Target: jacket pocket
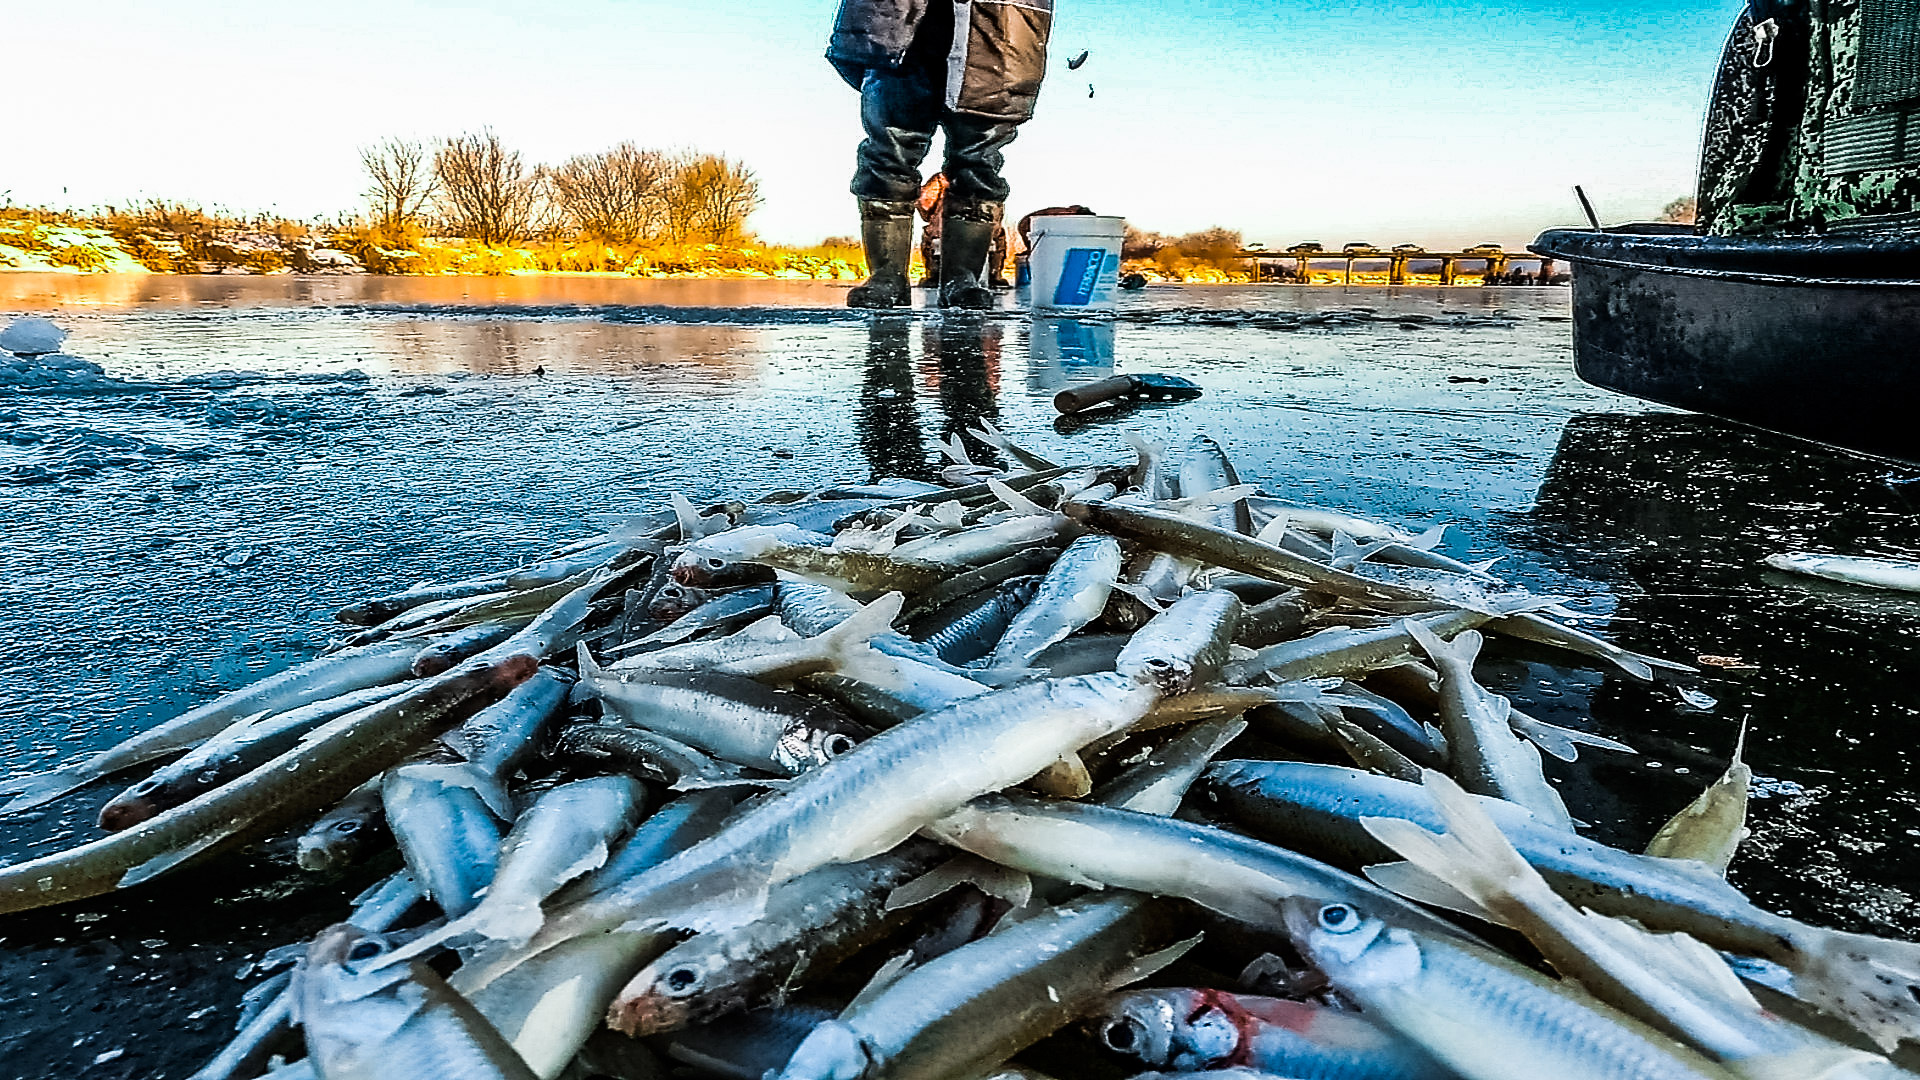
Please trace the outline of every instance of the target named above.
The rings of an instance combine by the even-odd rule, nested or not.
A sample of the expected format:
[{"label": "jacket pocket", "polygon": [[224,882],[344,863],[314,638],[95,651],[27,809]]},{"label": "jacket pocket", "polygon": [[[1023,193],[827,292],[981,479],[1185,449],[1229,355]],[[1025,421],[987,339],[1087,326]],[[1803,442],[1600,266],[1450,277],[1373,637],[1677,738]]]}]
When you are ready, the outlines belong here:
[{"label": "jacket pocket", "polygon": [[956,112],[1002,122],[1020,123],[1032,117],[1047,63],[1047,48],[1053,16],[1052,0],[955,0],[955,44],[949,67],[947,106]]}]

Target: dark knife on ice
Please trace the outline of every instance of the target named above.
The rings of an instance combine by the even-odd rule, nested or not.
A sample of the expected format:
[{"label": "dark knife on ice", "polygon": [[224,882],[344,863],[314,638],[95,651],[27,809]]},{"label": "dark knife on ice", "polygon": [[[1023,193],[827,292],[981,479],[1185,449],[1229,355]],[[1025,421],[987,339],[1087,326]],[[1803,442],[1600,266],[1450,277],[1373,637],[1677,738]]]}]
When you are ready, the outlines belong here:
[{"label": "dark knife on ice", "polygon": [[1186,378],[1163,374],[1141,374],[1116,376],[1081,386],[1062,390],[1055,396],[1054,404],[1061,413],[1076,413],[1116,400],[1165,402],[1194,400],[1203,394],[1201,387]]}]

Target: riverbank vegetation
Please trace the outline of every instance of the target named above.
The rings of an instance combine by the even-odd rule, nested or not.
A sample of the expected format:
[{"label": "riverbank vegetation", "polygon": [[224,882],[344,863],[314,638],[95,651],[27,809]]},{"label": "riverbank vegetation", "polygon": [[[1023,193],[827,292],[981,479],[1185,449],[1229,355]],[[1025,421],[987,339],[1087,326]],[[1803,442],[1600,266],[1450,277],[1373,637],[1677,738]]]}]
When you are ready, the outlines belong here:
[{"label": "riverbank vegetation", "polygon": [[299,222],[274,216],[238,214],[185,201],[158,199],[85,211],[0,206],[0,269],[227,274],[324,273],[439,274],[610,273],[640,276],[859,278],[866,272],[855,240],[836,239],[809,248],[762,244],[746,229],[749,216],[762,203],[757,177],[745,163],[719,155],[645,149],[629,143],[548,165],[533,164],[489,130],[426,142],[394,138],[361,150],[367,184],[364,207],[333,217]]}]

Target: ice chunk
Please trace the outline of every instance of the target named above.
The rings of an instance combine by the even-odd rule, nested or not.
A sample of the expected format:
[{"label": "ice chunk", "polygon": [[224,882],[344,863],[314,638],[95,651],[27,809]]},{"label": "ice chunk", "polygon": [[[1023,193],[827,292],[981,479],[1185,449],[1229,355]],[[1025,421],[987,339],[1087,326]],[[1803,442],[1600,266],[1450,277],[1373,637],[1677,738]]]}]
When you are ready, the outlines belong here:
[{"label": "ice chunk", "polygon": [[30,356],[57,352],[68,334],[48,319],[34,316],[25,316],[13,320],[4,330],[0,330],[0,350],[17,354]]}]

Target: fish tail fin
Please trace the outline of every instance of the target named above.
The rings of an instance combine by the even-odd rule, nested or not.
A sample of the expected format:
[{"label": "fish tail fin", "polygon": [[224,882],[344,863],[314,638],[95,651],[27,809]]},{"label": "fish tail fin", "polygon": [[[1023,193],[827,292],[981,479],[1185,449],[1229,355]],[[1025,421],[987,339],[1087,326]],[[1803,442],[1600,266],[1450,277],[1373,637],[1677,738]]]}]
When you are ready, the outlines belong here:
[{"label": "fish tail fin", "polygon": [[1902,1039],[1913,1038],[1920,1029],[1920,944],[1836,931],[1807,929],[1807,933],[1795,935],[1796,961],[1787,965],[1795,972],[1795,996],[1849,1022],[1890,1053]]},{"label": "fish tail fin", "polygon": [[1580,917],[1586,929],[1614,948],[1630,956],[1639,964],[1668,984],[1683,988],[1698,998],[1709,999],[1728,1009],[1752,1012],[1761,1008],[1729,964],[1712,948],[1685,933],[1653,933],[1623,919],[1583,910]]},{"label": "fish tail fin", "polygon": [[465,917],[466,929],[490,940],[503,942],[515,948],[525,945],[540,931],[546,919],[538,902],[505,902],[490,904],[483,902]]},{"label": "fish tail fin", "polygon": [[871,640],[876,636],[890,632],[904,605],[904,594],[892,591],[873,601],[807,643],[810,650],[831,667],[838,668],[852,662],[869,650]]},{"label": "fish tail fin", "polygon": [[997,479],[989,478],[984,482],[997,498],[1015,512],[1023,516],[1032,516],[1049,514],[1047,510]]},{"label": "fish tail fin", "polygon": [[1331,544],[1333,555],[1330,565],[1336,569],[1353,569],[1399,542],[1391,539],[1376,541],[1362,545],[1342,531],[1336,529],[1333,534]]},{"label": "fish tail fin", "polygon": [[976,428],[968,429],[966,432],[982,443],[1011,456],[1015,456],[1009,440],[992,421],[983,418]]},{"label": "fish tail fin", "polygon": [[1423,773],[1426,790],[1431,795],[1448,831],[1434,834],[1407,820],[1387,818],[1362,818],[1363,828],[1419,870],[1485,910],[1517,892],[1548,889],[1547,885],[1524,859],[1489,816],[1463,789],[1442,774],[1429,769]]},{"label": "fish tail fin", "polygon": [[1478,631],[1468,630],[1458,633],[1451,643],[1444,640],[1419,619],[1404,619],[1400,624],[1438,668],[1445,670],[1449,668],[1470,673],[1481,646],[1482,638]]},{"label": "fish tail fin", "polygon": [[945,441],[937,443],[943,455],[956,465],[971,466],[975,464],[972,460],[958,433],[954,433]]},{"label": "fish tail fin", "polygon": [[82,762],[9,781],[2,794],[10,794],[15,797],[0,808],[0,817],[25,811],[52,801],[80,788],[104,775],[89,762]]}]

